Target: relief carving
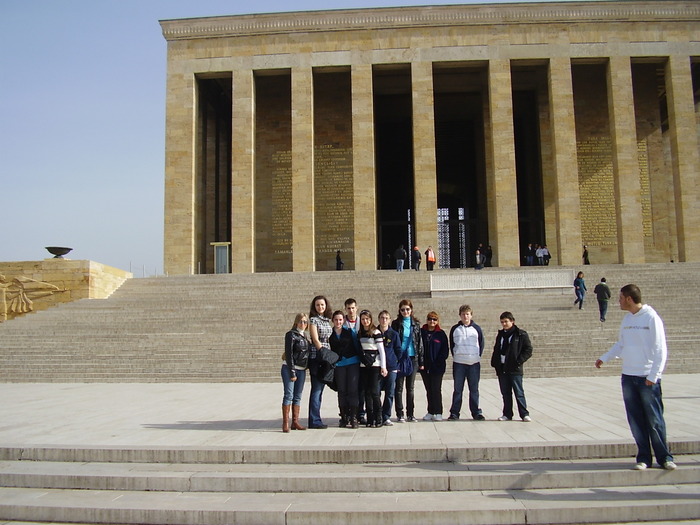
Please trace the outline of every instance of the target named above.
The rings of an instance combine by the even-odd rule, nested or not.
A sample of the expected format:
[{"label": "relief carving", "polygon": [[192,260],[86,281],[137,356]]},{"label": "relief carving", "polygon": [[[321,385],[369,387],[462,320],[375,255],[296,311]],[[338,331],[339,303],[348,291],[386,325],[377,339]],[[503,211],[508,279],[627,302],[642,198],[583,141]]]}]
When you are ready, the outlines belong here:
[{"label": "relief carving", "polygon": [[39,299],[45,297],[50,296],[57,292],[65,291],[50,283],[39,281],[23,276],[8,279],[4,275],[0,274],[0,322],[25,314],[34,310],[33,300]]}]

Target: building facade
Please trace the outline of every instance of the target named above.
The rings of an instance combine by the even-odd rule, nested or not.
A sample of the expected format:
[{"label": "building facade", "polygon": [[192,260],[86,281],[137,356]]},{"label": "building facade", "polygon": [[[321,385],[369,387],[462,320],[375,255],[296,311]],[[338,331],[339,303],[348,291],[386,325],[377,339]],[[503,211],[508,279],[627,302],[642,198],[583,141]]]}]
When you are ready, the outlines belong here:
[{"label": "building facade", "polygon": [[583,244],[594,263],[632,263],[700,260],[700,116],[700,2],[682,1],[571,2],[391,8],[250,15],[160,21],[168,46],[165,198],[165,271],[171,274],[215,272],[215,250],[231,242],[224,271],[245,272],[335,270],[338,250],[347,269],[373,269],[392,265],[397,245],[436,248],[439,267],[473,267],[476,247],[492,245],[495,266],[520,266],[528,243],[547,244],[553,264],[580,265]]}]

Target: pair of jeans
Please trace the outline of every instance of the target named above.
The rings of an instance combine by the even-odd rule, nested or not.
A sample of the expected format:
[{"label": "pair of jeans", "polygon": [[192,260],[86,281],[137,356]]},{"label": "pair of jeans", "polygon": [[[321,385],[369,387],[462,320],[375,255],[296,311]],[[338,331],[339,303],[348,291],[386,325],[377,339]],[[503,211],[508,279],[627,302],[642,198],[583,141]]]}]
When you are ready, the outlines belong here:
[{"label": "pair of jeans", "polygon": [[473,418],[483,414],[479,406],[479,391],[480,369],[480,362],[471,365],[453,362],[453,371],[454,387],[450,412],[452,416],[459,417],[462,408],[464,384],[466,378],[469,394],[469,408]]},{"label": "pair of jeans", "polygon": [[397,259],[396,262],[396,268],[398,272],[402,272],[404,267],[404,259]]},{"label": "pair of jeans", "polygon": [[322,401],[322,396],[325,385],[320,379],[313,374],[311,374],[311,389],[309,403],[309,408],[308,423],[310,427],[323,425],[320,412]]},{"label": "pair of jeans", "polygon": [[384,398],[382,406],[382,417],[383,421],[390,420],[394,401],[395,390],[397,375],[397,371],[388,371],[387,376],[380,379],[380,387],[384,394]]},{"label": "pair of jeans", "polygon": [[382,423],[380,388],[379,386],[380,374],[380,367],[360,367],[360,380],[365,398],[364,397],[367,419],[367,423]]},{"label": "pair of jeans", "polygon": [[358,389],[360,370],[360,366],[358,362],[350,365],[336,367],[334,373],[338,394],[338,402],[339,408],[352,408],[356,409],[358,405]]},{"label": "pair of jeans", "polygon": [[291,381],[291,374],[289,368],[286,364],[283,364],[281,368],[281,375],[284,388],[283,405],[300,405],[306,374],[306,370],[295,370],[296,377],[296,381]]},{"label": "pair of jeans", "polygon": [[585,291],[581,289],[575,291],[576,297],[577,298],[574,304],[578,303],[579,305],[579,309],[582,309],[585,295]]},{"label": "pair of jeans", "polygon": [[604,301],[599,300],[598,302],[600,315],[600,319],[601,321],[605,321],[607,311],[608,307],[608,300],[602,300]]},{"label": "pair of jeans", "polygon": [[663,466],[665,462],[674,460],[667,445],[666,434],[666,427],[663,413],[664,409],[662,398],[661,383],[659,379],[655,384],[647,386],[645,377],[625,375],[621,376],[622,393],[629,425],[638,449],[637,462],[645,463],[648,467],[652,465],[652,449],[659,465]]},{"label": "pair of jeans", "polygon": [[520,418],[522,418],[529,415],[523,388],[523,376],[519,374],[513,374],[503,373],[498,375],[499,385],[503,400],[503,411],[502,415],[511,419],[513,418],[513,394],[515,397]]},{"label": "pair of jeans", "polygon": [[427,412],[433,415],[442,414],[443,410],[442,395],[441,387],[442,385],[443,374],[430,373],[425,370],[421,370],[420,372],[426,390],[427,402]]},{"label": "pair of jeans", "polygon": [[405,384],[406,392],[406,415],[409,417],[414,417],[415,378],[418,370],[418,361],[416,356],[411,357],[413,368],[413,373],[409,376],[397,377],[395,393],[395,399],[396,413],[398,418],[402,418],[404,414],[403,393]]}]

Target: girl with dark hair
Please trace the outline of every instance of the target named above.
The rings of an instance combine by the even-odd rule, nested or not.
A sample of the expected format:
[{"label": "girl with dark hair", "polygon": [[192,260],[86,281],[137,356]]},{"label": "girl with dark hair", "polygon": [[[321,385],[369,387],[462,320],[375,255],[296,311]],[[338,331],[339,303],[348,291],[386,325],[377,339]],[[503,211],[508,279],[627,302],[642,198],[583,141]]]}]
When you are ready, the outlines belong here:
[{"label": "girl with dark hair", "polygon": [[289,421],[289,410],[291,405],[292,415],[291,430],[306,430],[299,422],[300,405],[306,374],[310,345],[307,334],[308,324],[308,316],[303,313],[298,313],[295,318],[293,326],[285,335],[285,348],[281,370],[281,375],[284,387],[284,393],[282,405],[283,427],[283,432],[289,432],[290,428]]},{"label": "girl with dark hair", "polygon": [[382,332],[374,325],[371,312],[364,310],[360,314],[360,320],[359,341],[365,358],[360,366],[360,379],[365,398],[365,404],[367,412],[367,426],[379,428],[383,425],[380,390],[379,385],[380,377],[386,377],[387,373],[385,352]]},{"label": "girl with dark hair", "polygon": [[338,393],[338,403],[341,417],[339,426],[344,429],[349,423],[355,430],[359,425],[357,416],[358,402],[358,393],[360,369],[360,350],[356,335],[350,328],[344,327],[345,314],[339,310],[332,313],[332,330],[329,340],[331,350],[340,356],[335,365],[334,378]]},{"label": "girl with dark hair", "polygon": [[[415,379],[417,371],[423,367],[424,354],[419,321],[413,314],[413,305],[409,299],[402,299],[399,304],[399,310],[397,318],[392,322],[392,327],[399,335],[401,344],[402,354],[407,353],[412,360],[413,368],[411,375],[404,377],[397,377],[395,396],[395,403],[398,422],[416,421],[414,413],[414,401]],[[406,417],[404,417],[404,409],[403,398],[404,384],[406,388]]]},{"label": "girl with dark hair", "polygon": [[330,317],[331,308],[325,296],[320,295],[313,298],[310,307],[309,319],[310,323],[309,328],[312,345],[309,360],[309,368],[311,375],[311,390],[309,404],[308,429],[324,429],[328,427],[321,420],[320,412],[323,391],[325,384],[318,375],[319,361],[318,351],[324,348],[330,349],[329,340],[332,330]]}]

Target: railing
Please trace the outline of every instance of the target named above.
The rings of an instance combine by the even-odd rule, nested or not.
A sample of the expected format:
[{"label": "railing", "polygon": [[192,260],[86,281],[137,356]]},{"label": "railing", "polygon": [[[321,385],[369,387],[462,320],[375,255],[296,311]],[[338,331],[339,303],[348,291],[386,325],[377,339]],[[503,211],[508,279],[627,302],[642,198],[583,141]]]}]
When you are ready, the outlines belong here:
[{"label": "railing", "polygon": [[483,290],[544,289],[572,289],[575,271],[568,269],[559,269],[557,270],[538,270],[490,271],[486,270],[478,271],[468,271],[442,272],[431,275],[431,295],[443,295],[453,292]]}]

